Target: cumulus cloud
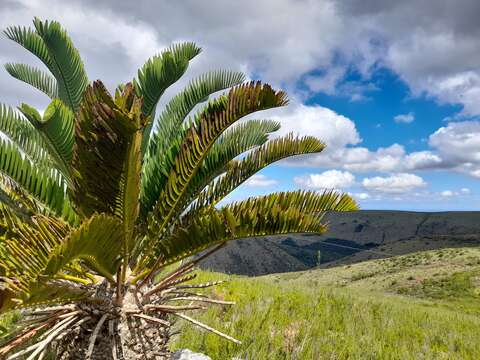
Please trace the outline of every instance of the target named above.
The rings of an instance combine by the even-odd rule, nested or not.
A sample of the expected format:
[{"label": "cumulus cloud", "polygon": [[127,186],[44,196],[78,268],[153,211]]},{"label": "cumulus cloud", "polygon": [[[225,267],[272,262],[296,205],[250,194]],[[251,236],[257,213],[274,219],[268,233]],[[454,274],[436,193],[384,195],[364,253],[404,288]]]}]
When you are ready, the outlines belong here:
[{"label": "cumulus cloud", "polygon": [[412,123],[415,119],[414,113],[412,112],[405,114],[401,114],[397,115],[394,117],[394,121],[397,123]]},{"label": "cumulus cloud", "polygon": [[279,182],[274,179],[268,178],[268,177],[262,174],[256,174],[252,176],[244,183],[244,185],[254,187],[267,187],[277,185],[278,183]]},{"label": "cumulus cloud", "polygon": [[317,105],[309,106],[293,101],[291,105],[286,109],[274,112],[268,117],[278,121],[283,125],[277,135],[284,135],[291,132],[302,135],[309,135],[318,137],[328,146],[326,151],[330,152],[335,149],[342,148],[348,145],[357,145],[361,140],[360,136],[356,129],[354,122],[350,119],[337,113],[330,109]]},{"label": "cumulus cloud", "polygon": [[[429,1],[406,0],[401,2],[348,0],[344,1],[326,0],[267,0],[263,1],[245,0],[240,3],[211,0],[207,8],[202,2],[191,0],[180,2],[144,0],[141,6],[134,2],[83,0],[64,1],[56,0],[9,0],[0,4],[0,24],[26,24],[34,15],[61,20],[73,35],[75,42],[85,55],[90,72],[103,77],[114,83],[130,78],[134,69],[147,57],[171,42],[188,39],[197,41],[210,56],[198,60],[194,65],[194,72],[227,64],[232,68],[245,70],[252,76],[295,90],[302,77],[310,92],[322,91],[328,94],[348,94],[354,101],[365,97],[361,89],[373,86],[368,80],[378,68],[386,67],[397,73],[409,86],[414,96],[427,95],[444,102],[463,104],[465,114],[480,114],[480,104],[477,100],[480,93],[480,46],[478,42],[480,31],[477,20],[480,4],[475,0],[463,0],[461,6],[449,0]],[[3,41],[0,45],[0,53],[19,59],[23,57]],[[360,82],[345,84],[345,77],[352,70],[360,75]]]},{"label": "cumulus cloud", "polygon": [[304,176],[294,178],[294,182],[299,185],[310,188],[319,189],[338,189],[351,187],[355,182],[355,176],[349,172],[344,172],[337,170],[329,170],[322,173],[316,174],[311,174]]},{"label": "cumulus cloud", "polygon": [[425,187],[427,184],[422,178],[414,174],[404,173],[400,173],[402,174],[397,174],[386,177],[382,177],[378,176],[369,178],[364,178],[362,182],[363,187],[368,190],[383,193],[391,193],[400,194],[404,193],[409,192],[417,188]]},{"label": "cumulus cloud", "polygon": [[444,160],[447,165],[455,170],[466,173],[472,176],[480,178],[480,121],[465,121],[463,122],[456,122],[450,123],[446,126],[439,129],[429,137],[429,143],[440,155]]},{"label": "cumulus cloud", "polygon": [[366,200],[371,198],[371,195],[367,193],[363,192],[361,193],[351,193],[351,196],[355,197],[357,199],[362,200]]},{"label": "cumulus cloud", "polygon": [[461,188],[461,189],[457,191],[451,190],[445,190],[440,192],[439,195],[444,198],[448,198],[460,196],[466,196],[471,194],[471,190],[468,188]]},{"label": "cumulus cloud", "polygon": [[[11,24],[29,25],[33,16],[59,20],[65,25],[83,56],[90,79],[103,78],[109,87],[130,80],[144,60],[174,41],[194,40],[205,49],[204,54],[194,60],[185,80],[205,70],[226,67],[246,71],[251,78],[259,78],[287,89],[293,97],[291,105],[280,113],[273,111],[271,117],[282,122],[282,134],[292,132],[317,136],[326,142],[328,148],[319,155],[298,158],[290,164],[337,168],[347,172],[405,173],[428,169],[449,169],[480,178],[480,122],[474,121],[451,123],[439,129],[429,137],[430,150],[407,153],[402,145],[396,144],[376,149],[369,149],[361,145],[361,137],[352,120],[322,106],[300,104],[302,100],[316,92],[349,97],[352,101],[365,99],[377,87],[370,80],[378,68],[389,68],[408,84],[413,96],[427,96],[444,103],[462,104],[464,115],[480,115],[480,52],[478,15],[480,3],[474,0],[463,0],[461,6],[449,0],[429,1],[406,0],[402,2],[346,0],[341,2],[332,0],[268,0],[264,1],[246,0],[240,3],[212,0],[207,8],[203,3],[192,0],[177,2],[146,0],[140,6],[133,2],[75,0],[67,2],[58,0],[9,0],[0,3],[0,24],[2,28]],[[49,100],[0,71],[0,100],[16,106],[21,100],[43,109]],[[17,61],[38,64],[23,49],[4,39],[0,43],[0,62]],[[406,113],[396,117],[399,122],[414,121],[414,113]],[[345,81],[350,72],[358,73],[359,81]],[[182,87],[182,82],[171,91]]]},{"label": "cumulus cloud", "polygon": [[440,195],[443,197],[451,197],[455,195],[456,195],[458,194],[450,190],[445,190],[440,193]]}]

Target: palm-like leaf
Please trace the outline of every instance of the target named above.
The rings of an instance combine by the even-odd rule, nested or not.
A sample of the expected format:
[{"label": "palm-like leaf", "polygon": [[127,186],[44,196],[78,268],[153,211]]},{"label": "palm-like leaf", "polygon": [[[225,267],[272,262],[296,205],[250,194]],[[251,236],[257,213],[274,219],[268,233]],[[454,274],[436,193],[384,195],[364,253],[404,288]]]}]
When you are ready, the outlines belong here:
[{"label": "palm-like leaf", "polygon": [[280,128],[280,123],[269,120],[250,120],[227,130],[215,143],[205,158],[201,167],[189,186],[188,193],[190,194],[186,206],[192,200],[210,183],[221,174],[227,171],[229,163],[238,156],[255,148],[267,142],[269,134],[276,131]]},{"label": "palm-like leaf", "polygon": [[285,92],[275,92],[270,86],[261,84],[257,82],[234,87],[229,94],[209,103],[207,107],[200,113],[199,118],[189,130],[182,145],[181,150],[174,162],[175,166],[171,171],[167,182],[159,197],[149,223],[150,230],[157,234],[161,234],[188,197],[188,188],[203,162],[207,154],[221,134],[230,126],[241,118],[256,111],[282,106],[287,103]]},{"label": "palm-like leaf", "polygon": [[59,169],[67,181],[70,178],[69,173],[70,162],[72,159],[74,140],[74,117],[73,112],[58,99],[54,99],[46,109],[42,118],[36,110],[24,103],[19,109],[23,114],[38,131],[42,136],[44,143],[44,148],[46,148],[50,156],[54,161],[55,167]]},{"label": "palm-like leaf", "polygon": [[58,215],[64,215],[68,217],[71,214],[63,185],[63,179],[61,175],[54,170],[50,170],[35,166],[32,162],[25,158],[15,145],[7,140],[0,139],[0,171],[20,185],[39,201],[52,210]]},{"label": "palm-like leaf", "polygon": [[146,213],[151,209],[160,194],[160,190],[167,180],[172,164],[180,149],[184,137],[189,128],[183,123],[189,113],[200,103],[204,101],[214,93],[239,84],[243,82],[245,77],[242,73],[226,71],[215,71],[201,76],[191,81],[186,88],[170,100],[158,119],[158,130],[149,138],[146,132],[144,138],[144,144],[148,143],[149,145],[144,157],[142,171],[143,175],[141,185],[141,196],[142,210]]},{"label": "palm-like leaf", "polygon": [[11,40],[14,41],[29,51],[45,64],[48,69],[53,73],[52,69],[54,66],[48,50],[42,38],[33,30],[29,28],[18,26],[12,26],[4,30],[4,34]]},{"label": "palm-like leaf", "polygon": [[224,198],[253,175],[265,167],[275,162],[291,156],[316,153],[321,152],[326,146],[317,138],[308,136],[300,138],[296,138],[291,134],[277,138],[252,151],[244,159],[231,161],[227,166],[225,174],[218,178],[210,182],[206,189],[199,194],[195,204],[196,209],[208,206],[212,206],[216,204]]},{"label": "palm-like leaf", "polygon": [[301,232],[306,233],[310,232],[319,233],[326,232],[327,226],[320,221],[326,211],[352,211],[357,209],[357,204],[348,196],[329,191],[324,193],[297,191],[293,192],[275,193],[269,195],[251,198],[225,206],[218,210],[214,208],[209,208],[203,211],[195,212],[178,225],[172,236],[159,243],[156,248],[157,254],[162,260],[160,266],[164,266],[195,254],[204,249],[218,243],[240,238]]},{"label": "palm-like leaf", "polygon": [[5,135],[17,146],[19,150],[33,162],[39,166],[53,166],[55,162],[46,150],[47,145],[44,140],[41,134],[36,130],[34,126],[30,123],[16,111],[4,105],[0,105],[0,131]]},{"label": "palm-like leaf", "polygon": [[188,42],[174,45],[160,54],[149,59],[138,72],[138,80],[135,80],[135,85],[138,95],[142,97],[144,101],[142,109],[143,113],[147,116],[152,115],[160,98],[167,88],[179,79],[186,71],[190,60],[200,53],[201,49],[193,43]]},{"label": "palm-like leaf", "polygon": [[56,79],[50,75],[34,67],[24,64],[17,64],[9,63],[5,64],[5,68],[9,74],[15,78],[28,84],[45,93],[48,97],[52,98],[58,98],[58,92]]},{"label": "palm-like leaf", "polygon": [[74,260],[81,259],[86,263],[89,268],[99,273],[113,282],[113,276],[116,272],[120,258],[123,235],[123,230],[121,221],[115,217],[102,214],[93,216],[68,234],[60,244],[50,251],[49,257],[42,274],[52,276],[56,274]]},{"label": "palm-like leaf", "polygon": [[[76,146],[72,163],[73,183],[72,196],[79,212],[87,217],[96,212],[102,212],[121,215],[124,203],[125,187],[132,182],[126,181],[134,175],[134,183],[139,184],[139,168],[140,164],[139,149],[141,139],[138,134],[144,124],[145,120],[140,110],[141,102],[133,93],[133,89],[130,85],[125,89],[123,94],[118,93],[114,101],[101,82],[95,82],[92,86],[87,88],[77,119],[75,133]],[[130,194],[128,201],[138,202],[138,195]],[[133,147],[135,162],[130,155]]]},{"label": "palm-like leaf", "polygon": [[[61,243],[61,239],[70,231],[68,225],[53,218],[39,216],[29,219],[25,219],[18,216],[7,207],[0,204],[0,225],[3,235],[0,241],[0,254],[4,288],[4,297],[13,301],[3,301],[4,311],[7,307],[30,306],[49,299],[42,289],[50,288],[48,295],[52,297],[52,292],[55,285],[47,280],[40,278],[47,264],[50,251]],[[63,296],[68,292],[64,287]]]},{"label": "palm-like leaf", "polygon": [[84,66],[77,49],[73,45],[72,41],[67,34],[61,27],[59,23],[54,21],[50,22],[47,21],[43,22],[35,18],[34,23],[37,32],[43,41],[49,53],[50,61],[48,65],[46,64],[57,80],[59,97],[66,104],[74,111],[76,111],[82,99],[83,93],[86,88],[88,83],[88,79],[84,69]]},{"label": "palm-like leaf", "polygon": [[[149,142],[149,150],[153,156],[166,150],[175,138],[179,128],[181,128],[184,121],[188,114],[193,110],[196,105],[207,100],[214,93],[240,84],[245,81],[244,73],[222,70],[204,74],[193,80],[187,85],[185,89],[172,98],[167,104],[157,120],[158,130],[150,140],[148,136],[145,136],[145,143]],[[146,155],[148,160],[149,154]]]},{"label": "palm-like leaf", "polygon": [[43,22],[36,18],[34,21],[35,30],[15,26],[7,28],[4,32],[8,38],[16,42],[28,50],[42,61],[54,76],[57,82],[58,93],[58,97],[74,111],[76,111],[80,103],[84,91],[88,83],[88,79],[86,75],[82,61],[77,50],[73,45],[71,40],[58,22]]}]

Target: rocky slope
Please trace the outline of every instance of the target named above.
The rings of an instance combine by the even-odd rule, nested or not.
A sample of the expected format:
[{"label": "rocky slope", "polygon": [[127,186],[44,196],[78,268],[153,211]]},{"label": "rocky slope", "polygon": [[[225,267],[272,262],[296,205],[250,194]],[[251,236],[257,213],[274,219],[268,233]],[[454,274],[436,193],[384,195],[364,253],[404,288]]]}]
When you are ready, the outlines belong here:
[{"label": "rocky slope", "polygon": [[202,263],[203,268],[222,272],[254,276],[273,273],[304,270],[318,266],[328,267],[425,250],[454,247],[475,246],[480,245],[480,212],[444,212],[434,213],[391,211],[359,211],[352,213],[333,213],[326,216],[330,226],[328,233],[321,236],[309,234],[297,234],[275,237],[267,237],[234,241]]}]

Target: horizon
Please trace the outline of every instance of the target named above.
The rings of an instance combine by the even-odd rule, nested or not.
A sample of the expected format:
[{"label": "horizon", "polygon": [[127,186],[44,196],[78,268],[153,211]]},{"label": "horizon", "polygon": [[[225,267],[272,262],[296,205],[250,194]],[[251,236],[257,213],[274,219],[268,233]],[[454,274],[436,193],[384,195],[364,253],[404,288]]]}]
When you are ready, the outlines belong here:
[{"label": "horizon", "polygon": [[[247,1],[240,5],[216,1],[208,2],[217,10],[211,14],[204,5],[193,1],[173,5],[167,2],[143,1],[141,5],[108,1],[6,0],[0,4],[0,28],[15,24],[30,26],[33,16],[60,21],[69,32],[84,58],[87,71],[91,79],[102,78],[110,88],[135,76],[135,69],[148,58],[174,42],[185,40],[195,41],[203,50],[180,83],[167,91],[167,99],[199,73],[216,68],[243,70],[250,79],[259,79],[286,90],[291,100],[288,107],[262,113],[264,117],[281,121],[280,135],[292,131],[305,135],[316,135],[329,146],[322,154],[284,161],[260,172],[240,188],[230,199],[235,200],[255,195],[298,188],[317,190],[333,188],[353,194],[363,210],[376,209],[428,212],[479,210],[480,150],[480,102],[476,101],[480,93],[480,28],[476,16],[480,11],[480,2],[464,1],[461,7],[446,1],[431,3],[370,1],[367,5],[355,0],[343,2],[332,0],[296,2],[292,0],[257,2]],[[7,105],[18,106],[22,101],[44,110],[48,99],[0,71],[0,97]],[[23,49],[3,37],[0,41],[1,62],[22,62],[37,64]]]}]

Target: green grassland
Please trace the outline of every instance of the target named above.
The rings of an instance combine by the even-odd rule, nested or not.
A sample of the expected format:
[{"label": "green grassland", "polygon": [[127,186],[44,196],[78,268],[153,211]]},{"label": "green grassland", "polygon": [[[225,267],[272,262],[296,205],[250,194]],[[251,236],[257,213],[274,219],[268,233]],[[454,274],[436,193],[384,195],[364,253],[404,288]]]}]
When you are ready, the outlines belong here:
[{"label": "green grassland", "polygon": [[191,314],[196,318],[243,341],[241,347],[183,322],[177,322],[182,331],[175,339],[174,348],[186,348],[207,354],[214,359],[222,360],[234,358],[262,360],[268,359],[480,359],[480,250],[473,248],[458,248],[422,252],[380,260],[375,260],[340,267],[251,278],[204,272],[199,273],[200,280],[225,279],[230,280],[212,290],[219,299],[233,300],[237,303],[234,307],[212,306],[205,313]]},{"label": "green grassland", "polygon": [[[235,306],[212,305],[206,311],[189,315],[242,341],[242,345],[237,345],[182,320],[178,321],[175,326],[180,333],[174,337],[173,348],[186,348],[209,355],[213,360],[311,359],[480,359],[480,248],[457,248],[421,252],[379,260],[374,260],[332,268],[281,274],[252,278],[199,271],[197,281],[228,280],[227,282],[209,290],[217,299],[237,301]],[[17,312],[0,318],[0,330],[5,329],[20,316]]]}]

